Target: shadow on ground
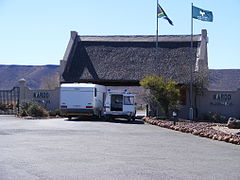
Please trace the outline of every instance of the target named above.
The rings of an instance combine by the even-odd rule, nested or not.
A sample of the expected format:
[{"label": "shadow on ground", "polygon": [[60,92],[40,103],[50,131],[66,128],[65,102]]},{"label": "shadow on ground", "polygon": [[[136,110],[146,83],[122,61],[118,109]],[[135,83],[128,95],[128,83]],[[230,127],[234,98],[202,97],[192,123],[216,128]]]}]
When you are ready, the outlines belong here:
[{"label": "shadow on ground", "polygon": [[115,118],[115,119],[107,121],[105,121],[111,123],[115,123],[130,124],[143,124],[145,123],[141,120],[129,121],[125,119],[119,118]]},{"label": "shadow on ground", "polygon": [[121,118],[117,118],[110,120],[107,121],[103,118],[100,119],[96,117],[77,117],[75,118],[69,119],[65,119],[65,121],[81,122],[103,122],[116,123],[131,124],[143,124],[145,123],[141,120],[140,120],[141,118],[136,117],[138,118],[134,121],[128,121],[127,119]]}]

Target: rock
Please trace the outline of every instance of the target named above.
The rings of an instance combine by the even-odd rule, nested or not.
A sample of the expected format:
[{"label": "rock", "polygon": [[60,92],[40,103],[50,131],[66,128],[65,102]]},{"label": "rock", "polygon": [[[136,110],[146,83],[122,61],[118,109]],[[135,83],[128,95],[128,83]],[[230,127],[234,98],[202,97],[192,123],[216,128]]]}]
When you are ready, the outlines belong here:
[{"label": "rock", "polygon": [[[155,118],[148,118],[150,117],[142,119],[146,122],[150,124],[159,126],[163,128],[173,129],[174,130],[183,132],[187,133],[191,133],[194,135],[198,135],[203,137],[207,137],[216,140],[223,141],[231,143],[240,145],[240,136],[238,132],[238,130],[235,131],[238,133],[235,133],[223,132],[217,129],[211,127],[215,126],[219,126],[226,127],[226,124],[206,123],[201,122],[197,123],[193,123],[184,121],[180,121],[176,124],[178,125],[173,125],[172,121],[168,120],[157,119]],[[231,122],[236,122],[240,121],[234,118],[230,118],[229,120],[229,124],[233,123]]]},{"label": "rock", "polygon": [[209,138],[213,138],[213,134],[210,133],[208,136]]},{"label": "rock", "polygon": [[194,135],[198,135],[199,133],[199,131],[195,130],[191,133]]},{"label": "rock", "polygon": [[217,138],[218,141],[223,141],[223,136],[218,136],[218,140]]},{"label": "rock", "polygon": [[175,127],[175,130],[178,131],[179,131],[179,127]]},{"label": "rock", "polygon": [[230,138],[228,142],[233,143],[234,139],[232,138]]},{"label": "rock", "polygon": [[183,127],[179,130],[182,132],[186,133],[186,128]]},{"label": "rock", "polygon": [[231,143],[236,144],[240,143],[239,142],[239,139],[237,138],[233,138],[233,142]]},{"label": "rock", "polygon": [[169,129],[170,129],[170,125],[169,124],[165,127]]},{"label": "rock", "polygon": [[215,134],[216,135],[213,135],[212,139],[217,140],[218,138],[219,137]]},{"label": "rock", "polygon": [[193,133],[193,129],[189,129],[189,133]]},{"label": "rock", "polygon": [[237,118],[230,117],[228,120],[227,127],[233,129],[240,129],[240,120],[235,119]]},{"label": "rock", "polygon": [[190,130],[189,129],[185,129],[185,133],[190,133]]},{"label": "rock", "polygon": [[225,136],[223,139],[223,141],[228,142],[230,138],[230,136]]},{"label": "rock", "polygon": [[162,127],[167,128],[169,126],[167,124],[163,124]]}]

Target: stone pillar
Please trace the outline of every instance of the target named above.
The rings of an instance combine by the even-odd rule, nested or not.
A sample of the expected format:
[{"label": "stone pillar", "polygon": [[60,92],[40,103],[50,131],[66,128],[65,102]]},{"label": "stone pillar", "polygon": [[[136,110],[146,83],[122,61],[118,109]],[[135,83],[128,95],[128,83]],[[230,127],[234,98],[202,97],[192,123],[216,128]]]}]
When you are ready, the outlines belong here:
[{"label": "stone pillar", "polygon": [[26,100],[26,88],[27,88],[26,84],[26,80],[23,78],[18,81],[20,90],[20,94],[19,101],[20,104]]}]

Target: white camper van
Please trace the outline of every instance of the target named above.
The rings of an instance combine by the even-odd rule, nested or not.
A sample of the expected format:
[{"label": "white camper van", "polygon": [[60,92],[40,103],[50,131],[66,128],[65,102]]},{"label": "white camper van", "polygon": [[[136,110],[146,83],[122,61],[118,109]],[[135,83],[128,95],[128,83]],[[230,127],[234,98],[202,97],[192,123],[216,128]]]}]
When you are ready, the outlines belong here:
[{"label": "white camper van", "polygon": [[104,115],[107,120],[111,119],[112,118],[124,118],[128,119],[128,121],[132,120],[133,122],[135,119],[136,112],[135,95],[127,92],[126,91],[122,92],[112,91],[108,90],[106,98],[105,105]]},{"label": "white camper van", "polygon": [[104,101],[106,96],[106,87],[101,85],[86,83],[65,83],[67,84],[62,84],[60,88],[60,108],[63,114],[70,119],[73,117],[82,116],[97,116],[99,117],[103,116]]}]

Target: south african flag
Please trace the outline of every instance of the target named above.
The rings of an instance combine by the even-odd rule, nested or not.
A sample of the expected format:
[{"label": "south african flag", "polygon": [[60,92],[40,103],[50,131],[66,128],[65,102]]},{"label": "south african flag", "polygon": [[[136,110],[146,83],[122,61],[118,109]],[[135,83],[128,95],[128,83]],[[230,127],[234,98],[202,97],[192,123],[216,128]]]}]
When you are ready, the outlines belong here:
[{"label": "south african flag", "polygon": [[162,18],[162,17],[167,20],[168,20],[169,24],[173,25],[173,22],[169,19],[167,15],[160,5],[158,3],[157,10],[157,16],[158,18]]}]

